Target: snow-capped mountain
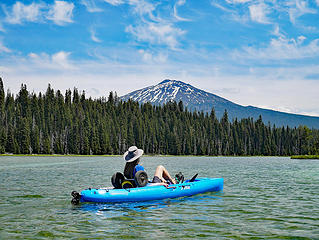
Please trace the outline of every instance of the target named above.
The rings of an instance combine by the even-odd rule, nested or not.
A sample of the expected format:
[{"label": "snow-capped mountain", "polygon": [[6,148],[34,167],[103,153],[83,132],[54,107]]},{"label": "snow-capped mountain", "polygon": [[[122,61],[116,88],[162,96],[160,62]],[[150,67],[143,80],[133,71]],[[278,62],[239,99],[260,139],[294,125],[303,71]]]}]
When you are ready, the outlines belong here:
[{"label": "snow-capped mountain", "polygon": [[319,128],[319,117],[315,117],[292,114],[270,110],[249,106],[245,107],[237,104],[211,93],[201,90],[181,81],[167,79],[156,85],[137,90],[121,97],[121,99],[125,101],[129,99],[143,103],[149,102],[155,105],[158,105],[166,103],[170,101],[176,101],[177,103],[181,100],[186,108],[190,111],[199,111],[210,112],[213,107],[217,117],[220,118],[226,109],[228,113],[229,119],[233,119],[238,118],[238,119],[251,117],[257,120],[260,114],[266,124],[269,122],[278,126],[283,126],[288,125],[294,127],[294,126],[305,125],[309,127]]},{"label": "snow-capped mountain", "polygon": [[[138,102],[143,103],[149,102],[153,104],[162,104],[171,101],[175,101],[177,102],[182,101],[184,105],[191,111],[195,110],[211,111],[211,107],[212,103],[215,107],[218,104],[232,104],[231,102],[215,95],[196,88],[192,86],[181,81],[167,79],[158,84],[154,86],[147,87],[141,90],[137,90],[122,97],[121,96],[122,100],[126,100],[131,99]],[[204,107],[207,106],[207,108]]]}]

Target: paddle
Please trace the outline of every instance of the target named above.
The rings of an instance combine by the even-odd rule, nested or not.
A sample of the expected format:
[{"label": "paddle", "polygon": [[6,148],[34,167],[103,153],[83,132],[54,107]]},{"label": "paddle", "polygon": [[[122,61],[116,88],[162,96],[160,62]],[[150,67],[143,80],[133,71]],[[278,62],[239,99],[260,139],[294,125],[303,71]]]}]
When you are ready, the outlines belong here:
[{"label": "paddle", "polygon": [[189,181],[190,182],[194,182],[196,178],[198,175],[198,173],[194,175]]}]

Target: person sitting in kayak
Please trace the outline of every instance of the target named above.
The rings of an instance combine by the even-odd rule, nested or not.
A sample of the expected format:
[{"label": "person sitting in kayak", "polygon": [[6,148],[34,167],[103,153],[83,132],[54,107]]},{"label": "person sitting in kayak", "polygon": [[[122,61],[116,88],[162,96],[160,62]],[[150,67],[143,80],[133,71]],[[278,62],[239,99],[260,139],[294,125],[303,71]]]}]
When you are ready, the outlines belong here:
[{"label": "person sitting in kayak", "polygon": [[[128,150],[129,151],[125,152],[123,157],[126,162],[124,170],[124,176],[128,179],[133,179],[137,171],[145,171],[143,166],[140,165],[140,158],[143,154],[144,151],[141,149],[139,149],[135,146],[131,146]],[[159,185],[163,185],[168,186],[167,182],[169,182],[173,184],[177,184],[176,183],[175,179],[172,178],[169,173],[165,168],[164,166],[160,165],[156,168],[154,176],[152,183],[158,183]]]}]

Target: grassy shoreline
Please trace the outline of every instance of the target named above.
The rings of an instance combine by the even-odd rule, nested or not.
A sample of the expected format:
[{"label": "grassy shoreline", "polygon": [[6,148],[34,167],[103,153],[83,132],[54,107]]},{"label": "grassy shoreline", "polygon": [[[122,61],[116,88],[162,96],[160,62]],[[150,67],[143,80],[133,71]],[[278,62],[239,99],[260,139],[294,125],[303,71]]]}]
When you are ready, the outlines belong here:
[{"label": "grassy shoreline", "polygon": [[294,155],[296,156],[291,156],[291,159],[319,159],[319,155]]},{"label": "grassy shoreline", "polygon": [[[3,154],[0,154],[0,158],[2,156],[11,156],[16,157],[14,156],[27,157],[121,157],[124,155],[90,155],[70,154],[23,154],[16,154],[7,153]],[[257,155],[233,156],[221,155],[217,156],[201,155],[166,155],[158,154],[150,155],[144,154],[143,157],[291,157],[289,156],[267,156]]]},{"label": "grassy shoreline", "polygon": [[86,155],[68,154],[64,154],[66,155],[60,154],[0,154],[0,158],[2,156],[11,156],[30,157],[118,157],[123,155]]}]

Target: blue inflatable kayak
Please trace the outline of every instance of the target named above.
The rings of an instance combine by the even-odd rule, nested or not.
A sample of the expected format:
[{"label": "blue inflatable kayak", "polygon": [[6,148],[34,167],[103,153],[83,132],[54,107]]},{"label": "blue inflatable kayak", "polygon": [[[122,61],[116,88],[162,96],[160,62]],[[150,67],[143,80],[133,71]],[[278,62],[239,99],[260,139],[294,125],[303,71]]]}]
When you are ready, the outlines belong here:
[{"label": "blue inflatable kayak", "polygon": [[157,200],[169,198],[175,198],[194,195],[200,193],[221,191],[223,188],[223,178],[198,178],[192,182],[188,180],[183,183],[175,184],[170,185],[167,187],[160,185],[149,183],[144,187],[121,189],[108,188],[94,189],[92,188],[84,190],[80,193],[80,202],[101,202],[105,203],[110,202],[133,202],[142,201]]}]

